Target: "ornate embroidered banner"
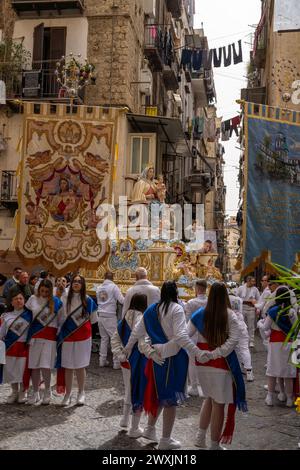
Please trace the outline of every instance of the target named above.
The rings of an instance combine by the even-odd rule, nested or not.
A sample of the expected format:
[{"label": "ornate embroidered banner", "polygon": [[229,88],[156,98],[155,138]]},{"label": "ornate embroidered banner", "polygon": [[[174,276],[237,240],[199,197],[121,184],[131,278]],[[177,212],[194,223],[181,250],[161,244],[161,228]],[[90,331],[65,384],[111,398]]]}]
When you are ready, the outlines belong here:
[{"label": "ornate embroidered banner", "polygon": [[272,261],[287,267],[292,267],[300,250],[300,116],[299,112],[249,103],[245,103],[245,121],[246,153],[245,166],[244,231],[243,235],[244,245],[244,266],[247,267],[265,251],[270,251]]},{"label": "ornate embroidered banner", "polygon": [[70,114],[70,108],[64,105],[39,104],[28,103],[24,105],[25,127],[19,198],[18,227],[16,249],[27,264],[41,263],[57,274],[85,267],[93,269],[97,268],[107,249],[106,244],[98,239],[95,231],[98,221],[96,211],[101,202],[108,202],[110,198],[111,184],[112,156],[116,110],[111,110],[106,113],[99,108],[78,107],[76,113]]}]

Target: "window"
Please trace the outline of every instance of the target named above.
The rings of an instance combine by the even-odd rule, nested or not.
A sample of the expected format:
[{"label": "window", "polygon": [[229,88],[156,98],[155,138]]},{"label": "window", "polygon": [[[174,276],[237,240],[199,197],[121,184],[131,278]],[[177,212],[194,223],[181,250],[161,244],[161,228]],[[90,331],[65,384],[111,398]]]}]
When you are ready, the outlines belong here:
[{"label": "window", "polygon": [[156,156],[156,134],[130,134],[129,137],[130,156],[128,168],[128,173],[135,175],[140,175],[145,168],[150,164],[155,164]]}]

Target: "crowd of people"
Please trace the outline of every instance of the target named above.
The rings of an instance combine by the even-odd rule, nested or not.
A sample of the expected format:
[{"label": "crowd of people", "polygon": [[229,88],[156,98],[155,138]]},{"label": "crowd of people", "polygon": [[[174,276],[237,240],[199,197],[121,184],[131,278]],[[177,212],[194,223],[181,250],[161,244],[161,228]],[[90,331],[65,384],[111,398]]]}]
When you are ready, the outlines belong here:
[{"label": "crowd of people", "polygon": [[[56,370],[56,392],[63,395],[61,406],[72,405],[73,380],[76,375],[78,390],[76,404],[81,407],[86,401],[85,392],[86,370],[90,364],[92,345],[92,325],[97,323],[101,339],[99,357],[99,367],[109,367],[108,355],[109,345],[113,354],[113,369],[121,369],[125,388],[123,413],[120,426],[128,429],[128,436],[134,439],[142,437],[158,443],[158,449],[180,449],[181,443],[171,437],[176,420],[176,408],[191,395],[203,397],[195,444],[199,448],[207,448],[207,434],[210,427],[210,450],[223,450],[223,444],[232,443],[236,409],[247,411],[246,391],[244,377],[249,383],[254,381],[251,353],[255,345],[255,331],[258,326],[267,352],[267,394],[265,402],[268,407],[276,405],[276,390],[278,402],[293,408],[295,400],[297,369],[289,360],[291,343],[285,341],[299,313],[296,295],[286,286],[279,285],[275,277],[263,276],[261,294],[255,284],[255,278],[249,276],[241,287],[226,286],[218,281],[209,288],[205,280],[195,280],[195,297],[187,302],[180,301],[176,283],[172,281],[165,282],[160,289],[148,281],[146,268],[137,268],[135,283],[124,296],[117,285],[111,272],[106,273],[104,282],[96,288],[95,299],[87,295],[85,279],[79,274],[55,279],[46,271],[30,275],[19,268],[15,268],[11,279],[0,278],[3,285],[0,331],[0,383],[11,384],[11,394],[7,400],[8,404],[50,405],[52,398],[51,379]],[[158,440],[156,424],[162,413],[162,436]],[[147,425],[143,430],[139,424],[143,412],[147,415]],[[118,305],[122,305],[122,313],[118,319]],[[30,383],[33,391],[29,395]],[[41,393],[42,382],[45,388]]]}]

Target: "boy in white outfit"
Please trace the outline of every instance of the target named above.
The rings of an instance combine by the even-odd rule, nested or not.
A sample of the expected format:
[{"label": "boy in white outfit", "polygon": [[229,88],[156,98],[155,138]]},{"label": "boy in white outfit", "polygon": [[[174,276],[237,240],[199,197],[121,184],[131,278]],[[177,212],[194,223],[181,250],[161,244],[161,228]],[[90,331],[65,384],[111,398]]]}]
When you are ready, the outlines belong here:
[{"label": "boy in white outfit", "polygon": [[240,338],[236,350],[240,364],[244,366],[246,372],[247,382],[253,382],[254,380],[251,355],[249,348],[249,338],[248,329],[244,319],[243,310],[243,303],[242,299],[232,293],[228,290],[231,307],[237,317],[239,323],[240,331]]},{"label": "boy in white outfit", "polygon": [[[117,329],[117,302],[123,305],[124,301],[124,298],[118,286],[113,281],[113,275],[110,271],[105,274],[105,282],[97,288],[96,292],[98,307],[98,316],[99,318],[98,323],[101,340],[99,361],[100,367],[105,367],[109,364],[107,360],[108,346],[111,339]],[[113,360],[113,369],[120,369],[120,364],[118,359],[114,355]]]}]

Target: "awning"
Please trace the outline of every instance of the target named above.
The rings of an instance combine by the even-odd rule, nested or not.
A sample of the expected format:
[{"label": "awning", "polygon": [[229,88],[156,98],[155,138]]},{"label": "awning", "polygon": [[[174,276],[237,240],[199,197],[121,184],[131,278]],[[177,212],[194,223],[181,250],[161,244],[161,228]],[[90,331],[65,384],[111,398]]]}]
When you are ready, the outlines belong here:
[{"label": "awning", "polygon": [[135,132],[148,133],[157,133],[160,137],[160,141],[170,145],[174,154],[179,154],[185,156],[191,156],[191,150],[182,127],[181,121],[177,118],[170,118],[158,116],[152,116],[128,113],[127,118]]}]

